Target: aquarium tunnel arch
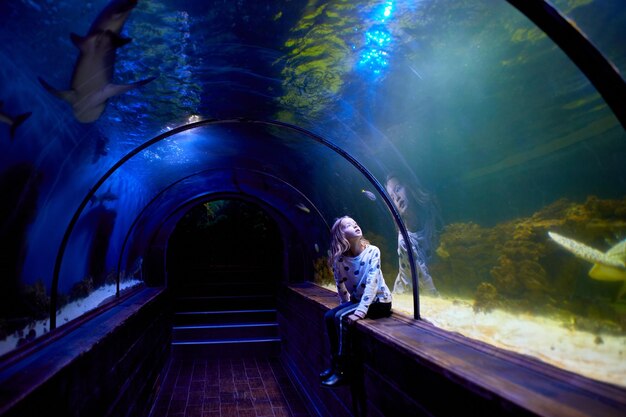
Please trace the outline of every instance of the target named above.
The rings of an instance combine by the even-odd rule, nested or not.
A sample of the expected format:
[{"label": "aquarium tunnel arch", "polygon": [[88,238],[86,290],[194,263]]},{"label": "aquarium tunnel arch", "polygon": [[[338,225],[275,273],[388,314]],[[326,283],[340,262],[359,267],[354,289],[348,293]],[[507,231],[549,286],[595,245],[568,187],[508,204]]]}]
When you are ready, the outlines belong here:
[{"label": "aquarium tunnel arch", "polygon": [[[231,190],[225,192],[226,184],[220,184],[221,190],[206,190],[201,194],[197,194],[182,202],[176,207],[171,209],[171,213],[163,217],[168,219],[172,217],[174,223],[178,221],[185,211],[200,201],[207,202],[218,200],[239,199],[251,202],[260,206],[270,213],[272,218],[284,229],[282,220],[279,224],[277,219],[285,217],[281,211],[287,211],[289,207],[271,200],[277,196],[254,196],[243,193],[239,188],[236,193]],[[139,224],[154,215],[150,212],[162,212],[159,208],[153,209],[153,203],[158,208],[158,200],[162,194],[181,182],[193,177],[217,174],[214,169],[207,169],[178,180],[162,190],[149,202],[135,218],[124,239],[120,253],[117,270],[118,274],[118,283],[123,266],[128,260],[128,252],[132,252],[132,248],[127,248],[128,241],[136,241],[140,244],[148,240],[148,236],[133,236],[140,233],[136,229],[144,229]],[[331,229],[317,208],[303,195],[289,184],[280,179],[263,172],[255,171],[260,177],[270,177],[272,181],[279,183],[299,196],[299,201],[302,201],[315,212],[316,219],[319,218],[327,230]],[[173,226],[169,226],[163,236],[166,241],[172,230]],[[165,219],[161,224],[156,226],[157,230],[162,230]],[[144,248],[136,250],[141,253],[149,252]],[[283,206],[280,210],[275,213],[276,208]],[[288,231],[284,230],[284,235],[290,235]],[[155,236],[161,234],[157,232]]]},{"label": "aquarium tunnel arch", "polygon": [[[58,308],[57,299],[57,287],[67,244],[74,228],[85,208],[106,181],[110,177],[127,162],[135,156],[164,140],[192,129],[216,124],[247,123],[288,129],[298,132],[328,148],[355,167],[379,194],[393,217],[400,232],[408,239],[408,232],[395,206],[378,180],[355,158],[346,151],[335,145],[322,137],[304,129],[287,123],[275,121],[263,121],[240,119],[233,120],[205,120],[178,127],[145,142],[127,154],[117,162],[100,178],[83,199],[73,216],[65,232],[58,251],[52,282],[50,324],[52,330],[56,327],[56,317]],[[417,273],[414,265],[412,253],[408,253],[412,283],[417,283]],[[414,284],[414,309],[416,318],[419,318],[419,303],[418,286]],[[180,180],[176,180],[159,192],[148,205],[152,203],[173,185],[180,185]],[[218,189],[206,192],[224,192],[228,189],[218,188],[225,186],[224,179],[212,185]],[[143,214],[143,210],[133,222],[122,245],[122,251],[126,245],[128,234]],[[242,192],[234,174],[232,178],[234,188],[231,192]],[[178,186],[175,192],[176,199],[169,197],[169,201],[178,202],[181,197],[181,190]],[[119,281],[121,272],[119,268],[115,273],[117,277],[116,288],[119,297]],[[319,209],[313,204],[311,208],[304,206],[308,214],[312,208],[319,215]],[[248,193],[253,196],[260,191],[253,187],[248,189]],[[164,215],[169,220],[171,215],[179,211],[180,207],[175,207],[173,213]],[[303,201],[311,202],[303,193],[298,192]],[[259,185],[269,188],[262,180]],[[183,179],[197,176],[197,174],[191,174]],[[279,179],[283,183],[293,189],[294,187]],[[306,234],[300,232],[300,237],[304,238]],[[121,264],[122,252],[117,266]],[[188,202],[182,202],[183,206],[187,206]],[[152,216],[157,215],[153,209]],[[257,172],[262,176],[266,175],[261,172]],[[194,202],[199,197],[193,197]],[[169,232],[173,229],[170,225]],[[267,194],[264,198],[270,198]]]},{"label": "aquarium tunnel arch", "polygon": [[[301,236],[302,232],[296,233],[294,224],[290,222],[279,212],[272,206],[267,204],[266,201],[243,194],[239,194],[219,192],[220,193],[212,193],[196,197],[179,206],[174,212],[164,218],[153,237],[151,238],[145,253],[150,254],[156,247],[159,253],[156,262],[160,267],[164,267],[167,272],[167,276],[163,277],[163,271],[161,274],[155,273],[153,279],[164,278],[165,284],[172,285],[169,273],[169,265],[165,256],[165,263],[162,258],[167,254],[171,237],[178,224],[178,221],[190,210],[200,204],[205,205],[215,202],[227,201],[244,202],[250,203],[259,208],[273,220],[280,229],[283,247],[295,244],[287,238],[289,237],[296,242],[302,242],[296,238]],[[302,276],[306,276],[307,270],[301,266],[306,262],[301,261],[291,264],[288,270],[292,272],[301,269]],[[310,257],[302,247],[302,257],[310,261]],[[282,271],[281,276],[286,276],[285,271]],[[292,259],[284,259],[284,262],[288,262]],[[294,268],[295,264],[301,268]],[[282,253],[285,257],[286,253]]]},{"label": "aquarium tunnel arch", "polygon": [[[412,329],[509,357],[549,376],[566,372],[597,392],[616,392],[626,405],[626,257],[626,43],[626,11],[621,0],[355,0],[241,0],[236,2],[179,0],[95,0],[91,2],[30,0],[0,3],[0,161],[0,373],[91,320],[121,309],[134,310],[129,298],[152,291],[168,292],[167,246],[179,223],[203,204],[207,210],[198,227],[212,227],[230,214],[229,201],[255,206],[278,225],[285,254],[283,293],[314,307],[317,315],[336,300],[337,285],[327,262],[330,226],[341,214],[354,217],[381,254],[385,282],[393,292],[393,328]],[[390,329],[366,321],[367,335]]]}]

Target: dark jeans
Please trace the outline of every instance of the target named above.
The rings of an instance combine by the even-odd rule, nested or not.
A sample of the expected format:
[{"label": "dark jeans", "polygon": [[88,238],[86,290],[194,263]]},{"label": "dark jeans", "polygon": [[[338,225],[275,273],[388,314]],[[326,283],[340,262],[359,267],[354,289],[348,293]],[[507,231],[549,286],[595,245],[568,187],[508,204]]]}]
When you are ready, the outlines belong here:
[{"label": "dark jeans", "polygon": [[[358,303],[350,301],[341,304],[325,313],[324,318],[326,324],[331,350],[331,354],[335,359],[344,354],[344,346],[347,341],[347,335],[348,329],[343,320],[346,317],[354,312],[358,306]],[[391,313],[391,303],[381,303],[375,302],[370,305],[366,318],[377,319],[377,318],[388,317]]]}]

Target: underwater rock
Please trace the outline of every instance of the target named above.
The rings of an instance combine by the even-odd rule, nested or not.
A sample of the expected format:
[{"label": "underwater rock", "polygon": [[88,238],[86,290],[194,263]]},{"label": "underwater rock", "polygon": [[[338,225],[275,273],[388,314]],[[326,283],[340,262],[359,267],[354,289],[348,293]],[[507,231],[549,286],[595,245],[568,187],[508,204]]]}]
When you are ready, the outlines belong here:
[{"label": "underwater rock", "polygon": [[450,256],[449,252],[445,249],[445,245],[443,244],[442,244],[436,249],[436,253],[440,258],[445,259],[449,258]]},{"label": "underwater rock", "polygon": [[474,312],[488,312],[499,306],[498,305],[498,292],[495,286],[487,282],[483,282],[477,287],[474,300],[473,307]]},{"label": "underwater rock", "polygon": [[314,283],[321,285],[335,285],[334,275],[328,263],[328,257],[320,257],[314,260]]},{"label": "underwater rock", "polygon": [[512,261],[507,256],[502,256],[498,258],[499,265],[492,268],[490,273],[494,279],[495,284],[500,288],[501,288],[503,293],[514,294],[518,293],[521,287],[515,275],[515,267]]},{"label": "underwater rock", "polygon": [[[428,266],[438,289],[450,293],[468,293],[473,291],[488,275],[497,258],[494,248],[498,242],[493,240],[489,233],[489,229],[485,229],[474,223],[456,223],[445,226],[440,238],[440,244],[436,251],[439,259]],[[447,256],[440,256],[441,252]]]},{"label": "underwater rock", "polygon": [[[538,254],[537,252],[519,250],[519,253],[510,252],[498,258],[498,265],[491,269],[490,273],[498,287],[502,292],[512,295],[519,295],[526,290],[534,292],[539,291],[551,292],[546,277],[546,273],[544,269],[535,258]],[[515,255],[512,260],[510,255]]]},{"label": "underwater rock", "polygon": [[74,284],[70,290],[69,296],[69,300],[72,301],[83,299],[85,298],[94,291],[94,282],[93,277],[89,276]]},{"label": "underwater rock", "polygon": [[20,295],[24,301],[25,304],[29,306],[29,317],[36,319],[42,319],[49,315],[50,298],[43,280],[39,280],[32,284],[23,284]]}]

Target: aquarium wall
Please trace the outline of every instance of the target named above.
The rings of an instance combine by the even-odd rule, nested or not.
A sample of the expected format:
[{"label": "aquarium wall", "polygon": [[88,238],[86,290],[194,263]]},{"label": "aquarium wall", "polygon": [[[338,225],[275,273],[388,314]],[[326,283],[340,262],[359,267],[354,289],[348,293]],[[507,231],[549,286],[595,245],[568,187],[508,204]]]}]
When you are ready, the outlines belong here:
[{"label": "aquarium wall", "polygon": [[[568,0],[530,3],[497,0],[285,1],[98,0],[93,2],[32,0],[0,3],[0,122],[0,234],[1,250],[0,353],[6,356],[138,285],[169,285],[166,275],[146,276],[145,259],[155,245],[166,245],[178,221],[193,207],[233,198],[261,206],[297,242],[310,271],[286,277],[289,283],[309,279],[334,291],[336,286],[328,264],[329,230],[336,218],[348,214],[358,221],[368,239],[381,249],[383,276],[393,292],[393,311],[599,381],[624,386],[626,335],[626,143],[623,72],[626,68],[626,12],[621,1]],[[582,66],[573,50],[578,52],[592,65]]]}]

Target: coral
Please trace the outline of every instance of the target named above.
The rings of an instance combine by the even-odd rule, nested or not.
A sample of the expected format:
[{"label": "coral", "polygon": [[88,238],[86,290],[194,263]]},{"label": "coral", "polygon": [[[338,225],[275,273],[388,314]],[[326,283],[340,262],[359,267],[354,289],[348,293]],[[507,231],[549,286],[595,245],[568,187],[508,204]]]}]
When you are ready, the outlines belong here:
[{"label": "coral", "polygon": [[578,203],[562,198],[526,217],[514,219],[486,228],[474,223],[458,223],[447,225],[442,232],[434,261],[429,267],[436,285],[442,293],[476,299],[474,308],[478,311],[488,311],[490,297],[498,298],[501,307],[516,311],[552,314],[557,310],[560,317],[577,316],[577,320],[566,319],[577,327],[592,327],[591,323],[602,323],[602,330],[624,329],[624,312],[616,308],[609,308],[618,288],[614,283],[600,282],[588,278],[589,265],[563,251],[548,236],[548,231],[554,231],[568,235],[599,249],[609,248],[626,237],[626,199],[602,199],[590,195],[584,202]]},{"label": "coral", "polygon": [[46,287],[42,280],[39,280],[31,285],[24,285],[22,291],[22,298],[29,309],[30,317],[37,319],[41,319],[45,317],[49,314],[50,298],[47,293]]},{"label": "coral", "polygon": [[31,328],[26,336],[24,337],[19,338],[16,344],[16,348],[23,345],[34,340],[35,339],[37,335],[35,329]]},{"label": "coral", "polygon": [[82,280],[73,285],[70,291],[69,297],[70,301],[73,301],[86,298],[88,296],[92,293],[94,289],[94,284],[93,279],[90,275]]},{"label": "coral", "polygon": [[[385,282],[391,288],[398,274],[399,268],[397,253],[397,242],[395,239],[390,243],[388,239],[383,235],[374,233],[368,230],[366,237],[369,241],[376,245],[381,251],[381,268]],[[394,239],[397,236],[393,235]],[[334,284],[334,278],[333,280],[333,286]]]},{"label": "coral", "polygon": [[[117,282],[118,275],[117,271],[113,269],[113,270],[108,271],[105,275],[104,282],[105,285],[109,285],[116,284]],[[121,278],[123,279],[124,277],[124,273],[122,270]]]},{"label": "coral", "polygon": [[328,263],[328,257],[318,257],[314,262],[314,282],[320,285],[335,285],[333,273]]},{"label": "coral", "polygon": [[436,253],[440,258],[445,259],[450,257],[450,255],[448,251],[446,249],[444,244],[442,244],[436,249]]},{"label": "coral", "polygon": [[477,287],[474,299],[473,308],[474,312],[488,312],[499,306],[498,296],[498,292],[495,286],[487,282],[483,282]]},{"label": "coral", "polygon": [[489,230],[473,223],[455,223],[446,226],[440,237],[440,244],[435,252],[438,256],[433,263],[429,266],[431,274],[435,280],[435,284],[439,290],[449,293],[462,294],[472,293],[477,286],[488,279],[490,270],[497,261],[498,256],[495,246],[504,242]]},{"label": "coral", "polygon": [[494,278],[494,282],[500,289],[501,287],[503,293],[512,294],[518,293],[521,287],[515,275],[516,268],[512,261],[507,256],[500,256],[498,259],[498,265],[493,267],[490,272],[491,276]]}]

